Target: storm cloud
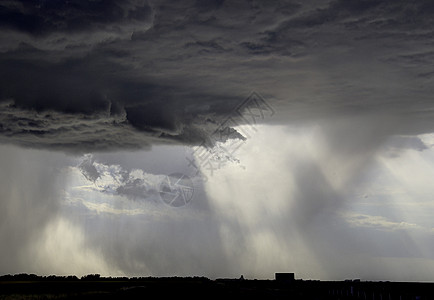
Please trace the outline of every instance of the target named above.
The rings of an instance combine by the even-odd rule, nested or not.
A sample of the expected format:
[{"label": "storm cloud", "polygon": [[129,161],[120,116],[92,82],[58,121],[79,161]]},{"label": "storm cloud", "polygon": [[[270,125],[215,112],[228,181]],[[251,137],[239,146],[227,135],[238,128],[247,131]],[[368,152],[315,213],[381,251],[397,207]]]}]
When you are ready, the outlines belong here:
[{"label": "storm cloud", "polygon": [[28,146],[79,152],[147,147],[159,143],[197,144],[243,100],[253,91],[261,93],[281,113],[272,120],[277,123],[298,122],[344,114],[378,113],[399,118],[394,134],[426,132],[433,128],[432,115],[425,109],[430,108],[432,59],[430,27],[432,7],[428,0],[410,4],[393,1],[325,2],[306,1],[302,3],[287,1],[268,3],[257,1],[213,2],[185,1],[181,3],[136,1],[48,2],[7,1],[1,4],[0,98],[2,109],[0,130],[3,141]]},{"label": "storm cloud", "polygon": [[[412,2],[379,0],[273,1],[238,0],[234,1],[27,1],[12,0],[0,2],[0,144],[2,175],[2,252],[11,260],[0,260],[0,269],[11,273],[26,267],[37,272],[73,272],[80,274],[93,269],[105,274],[238,276],[266,278],[276,271],[292,270],[303,276],[341,279],[345,276],[406,280],[407,270],[416,279],[432,278],[432,230],[432,182],[434,115],[434,50],[434,5],[428,0]],[[159,201],[158,182],[169,173],[184,173],[195,181],[195,199],[177,211]],[[213,174],[207,173],[198,146],[204,146],[219,165]],[[59,258],[42,266],[30,261],[34,250],[43,265],[58,246]],[[255,96],[264,105],[253,112],[245,102]],[[237,152],[228,156],[227,145],[236,145]],[[33,171],[28,172],[22,161],[27,157]],[[21,183],[32,183],[21,191]],[[73,248],[73,260],[67,261]]]}]

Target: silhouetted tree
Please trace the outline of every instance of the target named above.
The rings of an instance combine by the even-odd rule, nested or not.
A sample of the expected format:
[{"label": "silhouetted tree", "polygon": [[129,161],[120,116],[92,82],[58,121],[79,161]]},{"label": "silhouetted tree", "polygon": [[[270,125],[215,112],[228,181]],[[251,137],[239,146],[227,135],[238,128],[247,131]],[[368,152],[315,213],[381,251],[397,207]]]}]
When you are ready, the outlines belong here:
[{"label": "silhouetted tree", "polygon": [[83,277],[82,275],[81,280],[96,280],[100,279],[101,275],[100,277],[100,274],[89,274],[84,276]]}]

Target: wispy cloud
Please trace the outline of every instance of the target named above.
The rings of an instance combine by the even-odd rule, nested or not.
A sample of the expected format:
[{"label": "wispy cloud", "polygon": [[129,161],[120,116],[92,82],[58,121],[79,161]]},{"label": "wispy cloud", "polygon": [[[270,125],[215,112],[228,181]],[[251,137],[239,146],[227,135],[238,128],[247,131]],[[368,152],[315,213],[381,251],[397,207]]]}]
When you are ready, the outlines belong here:
[{"label": "wispy cloud", "polygon": [[124,215],[128,216],[143,215],[147,214],[147,211],[142,208],[135,208],[129,209],[124,207],[120,208],[116,208],[108,203],[98,203],[89,201],[79,198],[66,198],[65,201],[68,205],[74,205],[72,206],[83,205],[87,209],[98,214],[103,214]]},{"label": "wispy cloud", "polygon": [[403,221],[393,221],[385,217],[381,216],[370,215],[362,214],[344,214],[343,217],[348,224],[355,227],[361,227],[373,229],[378,230],[388,231],[405,230],[420,230],[428,232],[434,232],[432,228],[425,228],[417,224]]},{"label": "wispy cloud", "polygon": [[77,168],[86,179],[92,184],[90,187],[100,192],[115,195],[125,196],[126,197],[133,200],[144,200],[151,197],[158,197],[159,185],[166,175],[162,174],[158,175],[147,173],[140,169],[127,170],[118,165],[107,165],[93,161],[92,155],[85,155]]}]

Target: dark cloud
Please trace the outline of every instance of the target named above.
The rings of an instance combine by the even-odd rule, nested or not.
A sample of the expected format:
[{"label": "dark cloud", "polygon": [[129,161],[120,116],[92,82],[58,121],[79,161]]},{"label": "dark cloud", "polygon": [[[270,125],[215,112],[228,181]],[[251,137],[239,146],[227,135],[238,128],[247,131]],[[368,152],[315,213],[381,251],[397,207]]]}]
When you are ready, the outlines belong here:
[{"label": "dark cloud", "polygon": [[[93,157],[87,156],[78,166],[83,176],[73,179],[86,184],[69,193],[74,212],[71,219],[85,230],[90,248],[101,248],[107,259],[129,274],[184,275],[211,270],[208,274],[237,274],[243,267],[257,274],[271,270],[270,258],[280,267],[285,256],[318,258],[320,267],[330,274],[344,274],[335,270],[344,264],[354,270],[354,256],[343,259],[341,253],[403,254],[410,246],[398,251],[398,235],[376,249],[375,243],[384,239],[382,234],[369,240],[360,248],[358,238],[339,215],[345,209],[354,187],[383,144],[388,149],[427,149],[423,141],[411,135],[434,131],[433,88],[433,5],[428,1],[272,1],[190,1],[3,1],[0,5],[0,142],[28,147],[75,152],[106,151]],[[159,196],[151,174],[191,173],[180,145],[204,144],[209,147],[232,140],[248,141],[250,135],[234,129],[235,125],[253,121],[238,115],[249,111],[235,109],[253,91],[259,92],[274,109],[271,118],[256,118],[257,122],[298,125],[318,133],[310,141],[303,129],[296,135],[319,148],[303,148],[284,134],[265,133],[272,138],[251,148],[254,163],[247,164],[252,172],[239,173],[229,165],[226,178],[215,174],[215,184],[206,185],[211,200],[192,202],[193,209],[156,213],[148,218],[137,214],[157,203],[141,200]],[[53,188],[52,155],[6,147],[0,160],[3,172],[1,223],[2,251],[11,261],[1,260],[1,269],[14,271],[22,265],[14,250],[22,247],[31,250],[31,235],[40,236],[42,230],[59,212],[57,196]],[[209,153],[218,161],[238,164],[238,159],[227,155],[224,147],[216,147]],[[154,156],[114,150],[147,148],[161,143],[170,144],[169,150],[160,145]],[[395,222],[370,216],[363,220],[381,229],[396,226]],[[27,156],[32,158],[29,173],[23,163]],[[302,269],[312,262],[301,261]],[[250,183],[249,176],[259,176]],[[111,201],[100,202],[99,196]],[[297,130],[295,126],[281,131]]]},{"label": "dark cloud", "polygon": [[119,165],[111,165],[95,161],[93,156],[88,154],[84,156],[78,168],[83,176],[92,183],[96,191],[106,194],[117,195],[123,196],[135,201],[154,200],[158,197],[159,186],[165,177],[165,175],[156,175],[151,173],[147,173],[141,169],[133,168],[131,169],[122,167]]},{"label": "dark cloud", "polygon": [[88,30],[97,30],[102,27],[113,27],[121,25],[126,22],[132,22],[150,18],[152,11],[148,4],[144,1],[78,1],[74,0],[70,1],[26,1],[14,0],[12,1],[4,1],[0,6],[0,26],[4,28],[13,29],[37,36],[49,34],[55,32],[63,32],[67,33],[72,32]]},{"label": "dark cloud", "polygon": [[91,157],[86,157],[81,163],[78,168],[79,168],[82,173],[86,178],[87,179],[93,182],[95,182],[101,175],[94,165]]},{"label": "dark cloud", "polygon": [[[308,122],[341,114],[380,113],[401,119],[395,130],[397,134],[425,132],[433,129],[432,114],[420,115],[430,104],[432,64],[431,36],[426,29],[432,22],[429,14],[433,7],[426,1],[409,4],[400,1],[363,1],[296,2],[222,1],[147,2],[143,1],[95,1],[83,3],[78,1],[8,1],[0,4],[0,102],[10,104],[0,120],[2,140],[34,147],[43,147],[82,152],[123,148],[138,148],[160,143],[197,144],[214,131],[236,105],[254,91],[260,92],[280,112],[272,119],[274,123]],[[63,120],[68,120],[68,124],[58,124]]]},{"label": "dark cloud", "polygon": [[128,181],[121,186],[117,188],[116,192],[120,195],[124,195],[130,198],[135,199],[139,198],[140,199],[146,197],[148,193],[148,190],[147,190],[143,180],[138,178],[131,181]]},{"label": "dark cloud", "polygon": [[392,136],[388,141],[386,147],[392,150],[397,149],[411,149],[419,151],[423,151],[428,149],[427,145],[423,142],[420,138],[412,136]]}]

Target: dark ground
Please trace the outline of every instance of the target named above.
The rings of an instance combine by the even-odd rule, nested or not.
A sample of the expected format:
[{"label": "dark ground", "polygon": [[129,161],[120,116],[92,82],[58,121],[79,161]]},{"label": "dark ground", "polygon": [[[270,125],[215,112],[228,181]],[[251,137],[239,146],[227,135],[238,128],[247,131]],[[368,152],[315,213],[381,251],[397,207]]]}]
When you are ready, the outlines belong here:
[{"label": "dark ground", "polygon": [[357,281],[337,281],[333,282],[300,280],[281,282],[274,280],[256,280],[222,279],[212,280],[202,277],[183,278],[179,277],[161,278],[146,277],[142,278],[102,278],[92,275],[79,279],[74,276],[64,277],[51,276],[47,277],[41,277],[34,275],[21,274],[13,276],[8,275],[0,277],[0,299],[145,299],[156,298],[201,299],[209,298],[214,299],[244,299],[248,298],[263,299],[330,299],[403,300],[425,300],[434,299],[434,283],[363,282]]}]

